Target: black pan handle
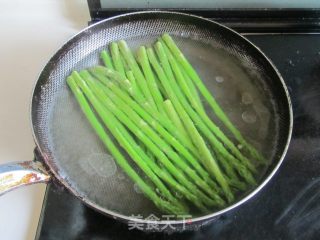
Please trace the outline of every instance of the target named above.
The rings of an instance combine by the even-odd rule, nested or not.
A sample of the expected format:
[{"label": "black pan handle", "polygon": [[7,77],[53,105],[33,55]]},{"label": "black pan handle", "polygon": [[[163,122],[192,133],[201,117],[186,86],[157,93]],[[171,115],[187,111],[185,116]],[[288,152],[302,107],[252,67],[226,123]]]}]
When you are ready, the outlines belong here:
[{"label": "black pan handle", "polygon": [[33,184],[38,183],[46,183],[50,180],[51,176],[49,174],[45,169],[44,165],[40,162],[36,160],[32,161],[16,162],[0,165],[0,196],[6,193],[19,187]]}]

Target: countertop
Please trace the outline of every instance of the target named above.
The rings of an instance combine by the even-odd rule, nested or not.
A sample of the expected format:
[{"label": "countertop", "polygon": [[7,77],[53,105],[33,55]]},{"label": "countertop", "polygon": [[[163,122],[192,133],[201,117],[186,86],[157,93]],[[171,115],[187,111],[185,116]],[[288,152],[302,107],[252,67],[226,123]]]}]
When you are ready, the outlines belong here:
[{"label": "countertop", "polygon": [[[1,71],[0,86],[0,164],[8,162],[32,160],[35,145],[33,140],[29,112],[32,90],[35,82],[41,70],[54,52],[67,40],[86,26],[90,17],[86,0],[49,0],[9,1],[1,0],[0,5],[0,27],[1,31],[0,58],[0,67]],[[30,240],[34,238],[44,195],[45,184],[38,184],[13,191],[0,197],[0,240]]]}]

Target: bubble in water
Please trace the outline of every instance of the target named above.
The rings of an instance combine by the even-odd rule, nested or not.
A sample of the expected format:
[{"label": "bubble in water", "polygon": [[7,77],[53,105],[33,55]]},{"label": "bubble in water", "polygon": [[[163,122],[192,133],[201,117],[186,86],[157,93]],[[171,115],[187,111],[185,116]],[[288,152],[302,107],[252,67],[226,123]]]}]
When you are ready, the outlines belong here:
[{"label": "bubble in water", "polygon": [[290,66],[295,66],[295,65],[291,59],[290,59],[288,60],[287,61]]},{"label": "bubble in water", "polygon": [[96,154],[92,154],[89,158],[89,162],[90,166],[94,169],[96,173],[100,175],[100,176],[109,177],[113,176],[116,172],[117,170],[117,166],[112,156],[108,154],[102,153],[94,153]]},{"label": "bubble in water", "polygon": [[136,193],[141,194],[143,193],[137,183],[134,184],[134,189]]},{"label": "bubble in water", "polygon": [[242,103],[246,104],[247,105],[251,104],[252,102],[253,104],[253,99],[250,93],[246,92],[245,91],[242,95]]},{"label": "bubble in water", "polygon": [[257,117],[255,113],[255,112],[248,110],[246,112],[245,110],[242,114],[242,120],[243,118],[244,122],[249,123],[255,123],[257,119]]},{"label": "bubble in water", "polygon": [[[261,103],[257,103],[253,105],[254,111],[256,112],[257,116],[261,121],[261,126],[268,126],[269,124],[271,115],[269,110],[266,106]],[[261,139],[265,139],[268,135],[269,129],[266,127],[260,127],[257,133],[257,134]]]},{"label": "bubble in water", "polygon": [[220,83],[224,82],[224,78],[221,76],[216,76],[215,81],[216,79],[216,82]]},{"label": "bubble in water", "polygon": [[117,176],[119,180],[124,180],[125,179],[125,175],[123,173],[119,173],[121,174],[117,174],[119,175]]},{"label": "bubble in water", "polygon": [[83,156],[83,158],[79,159],[80,164],[83,170],[84,169],[88,174],[93,175],[97,175],[101,177],[107,178],[113,176],[117,171],[117,166],[113,158],[113,157],[108,154],[104,153],[93,153],[88,156]]},{"label": "bubble in water", "polygon": [[300,54],[300,51],[298,50],[296,50],[296,54]]}]

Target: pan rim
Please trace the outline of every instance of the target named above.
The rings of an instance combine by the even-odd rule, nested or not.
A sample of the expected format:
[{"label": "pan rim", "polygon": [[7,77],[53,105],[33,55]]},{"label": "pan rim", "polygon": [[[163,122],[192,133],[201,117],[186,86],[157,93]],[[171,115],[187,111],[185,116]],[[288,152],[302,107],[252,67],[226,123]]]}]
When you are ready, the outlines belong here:
[{"label": "pan rim", "polygon": [[93,208],[99,212],[109,216],[115,219],[127,222],[130,221],[140,223],[152,223],[160,225],[181,225],[186,223],[182,220],[169,220],[151,221],[128,216],[113,211],[99,206],[93,202],[88,198],[84,197],[62,177],[60,175],[54,168],[50,162],[44,157],[46,155],[39,142],[35,133],[35,127],[33,123],[33,99],[35,94],[35,90],[42,75],[45,69],[51,62],[56,55],[71,41],[82,33],[95,26],[112,20],[129,16],[134,16],[144,14],[158,14],[177,15],[194,18],[211,24],[214,24],[231,32],[241,38],[246,42],[266,60],[277,76],[280,82],[287,99],[289,116],[288,117],[289,122],[288,127],[288,133],[286,143],[278,162],[271,171],[258,186],[247,195],[242,198],[231,205],[218,211],[190,219],[192,223],[203,222],[212,219],[225,213],[243,204],[259,192],[270,180],[278,170],[281,165],[288,150],[292,135],[293,123],[293,114],[292,105],[288,89],[279,71],[270,59],[265,55],[263,51],[249,40],[234,30],[224,25],[212,20],[199,16],[191,14],[169,11],[152,10],[148,11],[143,11],[127,13],[108,18],[86,27],[71,37],[60,46],[45,64],[33,86],[31,101],[29,110],[30,122],[34,141],[45,163],[53,174],[53,175],[64,187],[85,204]]}]

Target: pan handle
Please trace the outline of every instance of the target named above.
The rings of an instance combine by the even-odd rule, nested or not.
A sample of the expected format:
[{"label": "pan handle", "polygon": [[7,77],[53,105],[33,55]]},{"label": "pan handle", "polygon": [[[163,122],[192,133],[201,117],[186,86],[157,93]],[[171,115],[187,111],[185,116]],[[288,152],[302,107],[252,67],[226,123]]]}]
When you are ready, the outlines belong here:
[{"label": "pan handle", "polygon": [[44,165],[40,162],[36,160],[32,161],[16,162],[0,165],[0,196],[7,192],[22,186],[38,183],[45,183],[49,181],[51,177],[45,169]]}]

